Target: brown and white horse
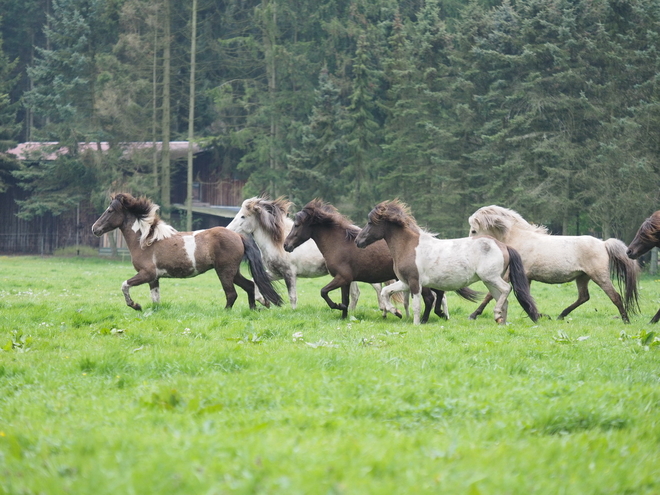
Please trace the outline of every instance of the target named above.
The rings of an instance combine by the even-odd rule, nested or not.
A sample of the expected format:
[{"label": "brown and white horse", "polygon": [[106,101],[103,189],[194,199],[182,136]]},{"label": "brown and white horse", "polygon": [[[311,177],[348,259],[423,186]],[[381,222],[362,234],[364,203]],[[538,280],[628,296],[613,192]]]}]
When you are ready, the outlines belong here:
[{"label": "brown and white horse", "polygon": [[113,196],[110,205],[91,228],[96,237],[119,228],[125,239],[130,252],[133,265],[138,274],[122,283],[122,289],[127,305],[136,310],[141,310],[141,306],[133,301],[129,293],[130,288],[146,283],[150,285],[152,301],[157,304],[160,300],[159,278],[187,278],[195,276],[214,268],[219,278],[226,296],[226,308],[231,308],[238,297],[234,283],[247,292],[250,308],[255,309],[254,283],[240,274],[240,265],[245,256],[253,277],[263,296],[269,301],[277,305],[282,303],[281,297],[274,289],[264,268],[259,250],[252,239],[220,227],[192,232],[179,232],[159,218],[158,212],[159,206],[144,198],[134,198],[131,194],[120,193]]},{"label": "brown and white horse", "polygon": [[[629,323],[628,313],[636,312],[638,295],[637,286],[639,269],[638,264],[626,257],[626,246],[622,241],[612,238],[604,241],[588,235],[578,236],[560,236],[550,235],[545,227],[530,224],[515,211],[495,205],[481,207],[469,218],[470,236],[489,235],[514,248],[520,253],[528,280],[554,284],[565,283],[575,280],[578,290],[578,299],[572,304],[562,311],[558,318],[562,319],[576,308],[589,300],[588,284],[591,279],[605,292],[619,311],[622,321]],[[615,289],[610,278],[614,274],[621,285],[625,287],[623,299]],[[477,318],[491,299],[487,295],[480,307],[471,315],[472,319]]]},{"label": "brown and white horse", "polygon": [[[382,289],[382,296],[388,303],[390,293],[409,289],[413,299],[414,324],[420,324],[421,287],[429,287],[445,291],[458,290],[479,280],[483,282],[496,302],[494,313],[496,322],[506,324],[508,299],[511,288],[503,277],[508,269],[515,296],[533,322],[539,317],[519,255],[514,249],[490,237],[465,238],[442,240],[420,228],[405,204],[396,200],[380,202],[369,214],[367,224],[358,235],[355,242],[359,248],[367,248],[384,239],[394,260],[394,268],[399,281]],[[387,309],[396,314],[396,309],[389,303]]]},{"label": "brown and white horse", "polygon": [[[653,248],[660,246],[660,211],[656,211],[648,218],[644,221],[638,230],[633,240],[628,247],[627,256],[632,259],[635,260],[645,254]],[[657,323],[660,319],[660,308],[650,321],[650,323]]]}]

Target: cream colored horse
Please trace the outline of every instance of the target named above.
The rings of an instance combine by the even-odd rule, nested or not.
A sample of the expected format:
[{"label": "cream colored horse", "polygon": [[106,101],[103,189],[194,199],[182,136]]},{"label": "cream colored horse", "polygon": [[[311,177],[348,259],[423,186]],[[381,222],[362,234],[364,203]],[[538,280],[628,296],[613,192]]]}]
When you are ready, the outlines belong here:
[{"label": "cream colored horse", "polygon": [[[470,236],[489,235],[516,249],[521,255],[526,275],[530,281],[558,284],[575,280],[578,290],[578,299],[560,313],[559,320],[563,318],[576,308],[589,300],[588,284],[591,279],[603,290],[618,309],[622,320],[629,323],[628,313],[636,312],[638,294],[637,287],[639,268],[637,263],[626,256],[626,246],[622,241],[613,238],[603,241],[591,236],[560,236],[550,235],[545,227],[530,224],[515,211],[495,205],[481,207],[469,218]],[[620,285],[626,286],[623,300],[612,284],[611,275],[615,275]],[[474,319],[479,316],[490,300],[488,295],[482,304],[469,318]]]}]

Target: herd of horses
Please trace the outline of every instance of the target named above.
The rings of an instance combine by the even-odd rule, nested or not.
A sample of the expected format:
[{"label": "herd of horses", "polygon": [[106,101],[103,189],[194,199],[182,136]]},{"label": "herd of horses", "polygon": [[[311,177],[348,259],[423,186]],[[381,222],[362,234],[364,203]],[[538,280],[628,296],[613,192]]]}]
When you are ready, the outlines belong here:
[{"label": "herd of horses", "polygon": [[[292,309],[297,305],[297,277],[317,277],[329,274],[333,279],[321,289],[321,296],[330,308],[340,310],[344,319],[360,298],[356,282],[367,282],[375,288],[383,317],[389,312],[401,318],[402,314],[392,303],[392,295],[400,294],[408,315],[408,296],[411,300],[414,324],[426,323],[432,310],[442,318],[449,318],[445,292],[452,291],[475,303],[481,295],[468,286],[481,280],[489,292],[469,319],[477,318],[491,300],[495,300],[494,316],[496,323],[506,323],[508,299],[511,290],[530,320],[535,322],[541,317],[530,291],[531,281],[555,284],[576,281],[578,299],[559,314],[560,320],[589,300],[588,284],[592,280],[604,291],[618,310],[622,321],[628,324],[630,315],[638,311],[638,258],[660,243],[660,211],[655,213],[642,224],[629,247],[617,239],[600,240],[591,236],[552,236],[546,228],[529,223],[513,210],[493,205],[480,208],[469,219],[469,237],[455,239],[441,239],[419,227],[407,206],[398,200],[381,202],[372,209],[364,228],[358,227],[331,205],[317,199],[311,201],[291,219],[289,213],[292,203],[283,198],[273,200],[263,197],[246,199],[230,225],[191,232],[178,232],[158,216],[159,206],[146,198],[120,193],[113,195],[109,206],[91,228],[96,237],[119,228],[125,238],[136,274],[121,285],[127,306],[137,310],[142,307],[130,297],[130,288],[149,283],[153,304],[160,301],[159,278],[190,278],[212,269],[216,271],[226,296],[226,308],[231,308],[237,299],[236,284],[247,293],[250,308],[255,309],[255,300],[267,306],[284,302],[271,282],[284,279]],[[244,277],[239,270],[244,259],[254,280]],[[332,301],[329,292],[341,289],[341,302]],[[655,324],[660,318],[659,309],[650,322]],[[612,278],[617,280],[621,294],[613,287]]]}]

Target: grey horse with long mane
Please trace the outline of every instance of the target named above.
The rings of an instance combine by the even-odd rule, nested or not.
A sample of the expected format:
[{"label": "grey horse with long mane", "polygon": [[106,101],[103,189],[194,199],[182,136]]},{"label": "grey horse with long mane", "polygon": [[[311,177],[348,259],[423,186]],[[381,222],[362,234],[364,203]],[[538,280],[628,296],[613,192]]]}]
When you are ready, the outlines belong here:
[{"label": "grey horse with long mane", "polygon": [[[550,235],[546,227],[530,224],[514,210],[495,205],[481,207],[469,218],[470,236],[489,235],[514,248],[520,253],[527,278],[531,281],[556,284],[575,281],[578,289],[578,299],[562,311],[558,318],[562,319],[575,309],[589,300],[588,284],[591,279],[605,292],[619,311],[621,319],[625,322],[629,323],[629,314],[635,313],[638,308],[638,283],[639,267],[637,263],[626,256],[626,246],[622,241],[612,238],[604,241],[588,235],[578,236],[564,236]],[[472,320],[479,315],[491,299],[487,295],[480,307],[471,316]],[[615,289],[611,280],[611,275],[615,277],[624,291],[623,299]]]},{"label": "grey horse with long mane", "polygon": [[[142,307],[131,299],[129,288],[148,283],[150,287],[152,300],[155,304],[160,301],[159,278],[190,278],[215,268],[226,296],[226,308],[231,308],[238,297],[234,283],[247,292],[250,309],[255,309],[255,283],[266,300],[280,306],[283,301],[273,287],[264,267],[259,250],[252,239],[221,227],[191,232],[178,232],[158,216],[159,206],[146,198],[134,198],[131,194],[121,193],[112,196],[110,205],[94,224],[91,229],[97,237],[118,228],[122,232],[130,252],[133,265],[138,273],[121,285],[127,306],[139,311]],[[255,282],[246,279],[239,271],[242,259],[246,259]]]}]

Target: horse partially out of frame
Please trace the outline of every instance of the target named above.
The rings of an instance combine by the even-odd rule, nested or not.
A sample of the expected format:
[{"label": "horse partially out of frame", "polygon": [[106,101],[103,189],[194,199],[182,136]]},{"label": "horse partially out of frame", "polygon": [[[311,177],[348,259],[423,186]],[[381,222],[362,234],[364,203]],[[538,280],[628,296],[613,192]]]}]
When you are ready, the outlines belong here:
[{"label": "horse partially out of frame", "polygon": [[[656,211],[641,224],[633,240],[628,247],[627,256],[632,259],[635,260],[648,252],[654,247],[660,247],[660,211]],[[656,324],[660,319],[660,308],[657,313],[651,318],[650,323]]]},{"label": "horse partially out of frame", "polygon": [[[414,324],[420,324],[421,287],[430,287],[444,291],[457,290],[480,280],[485,284],[496,303],[494,314],[496,322],[506,324],[508,300],[511,287],[503,278],[508,269],[514,293],[521,306],[534,322],[539,317],[519,255],[514,249],[490,237],[450,239],[439,239],[419,227],[405,204],[396,200],[380,202],[369,214],[367,225],[362,229],[355,241],[358,247],[366,249],[381,240],[385,241],[393,258],[395,271],[399,281],[382,289],[382,296],[388,303],[390,293],[409,289],[413,300]],[[389,303],[387,309],[396,314],[396,309]]]},{"label": "horse partially out of frame", "polygon": [[[252,235],[261,251],[265,266],[274,280],[284,279],[288,292],[290,303],[294,310],[297,305],[297,278],[315,278],[328,274],[325,259],[316,245],[311,239],[298,246],[293,252],[287,253],[283,246],[285,238],[293,227],[293,221],[287,216],[292,203],[282,197],[273,200],[263,197],[254,197],[245,200],[242,204],[241,208],[227,228],[235,232],[247,235]],[[352,283],[350,289],[351,293],[349,310],[354,310],[360,293],[357,283]],[[376,292],[380,295],[380,285],[375,285]]]},{"label": "horse partially out of frame", "polygon": [[[605,292],[619,311],[622,321],[629,323],[629,315],[637,311],[638,305],[638,282],[639,268],[637,263],[626,256],[626,246],[622,241],[612,238],[604,241],[588,235],[578,236],[560,236],[550,235],[545,227],[530,224],[513,210],[494,205],[479,208],[469,219],[470,236],[489,235],[514,248],[520,253],[527,278],[531,281],[558,284],[575,280],[578,291],[578,299],[562,311],[558,318],[562,319],[575,309],[589,300],[588,284],[591,279]],[[613,286],[610,276],[616,276],[620,288],[625,287],[623,299]],[[483,310],[490,300],[488,295],[480,306],[470,317],[475,319]]]},{"label": "horse partially out of frame", "polygon": [[[358,249],[354,241],[360,229],[340,213],[331,205],[316,199],[311,201],[299,212],[295,215],[293,227],[284,241],[284,250],[291,252],[309,239],[313,239],[324,257],[330,274],[334,278],[321,291],[321,295],[331,309],[338,309],[342,311],[342,318],[346,318],[349,304],[349,286],[354,280],[373,284],[390,281],[396,277],[394,270],[392,257],[385,242],[378,242],[366,249]],[[435,300],[440,301],[444,300],[444,293],[438,291],[436,300],[430,290],[425,289],[424,296],[426,307],[423,320],[427,319]],[[328,293],[336,288],[341,288],[342,302],[338,304],[331,300]],[[462,296],[470,299],[474,297],[474,291],[466,290],[461,292]],[[440,316],[441,312],[436,306],[436,312]],[[395,312],[397,316],[401,317],[401,313]],[[385,306],[379,308],[385,311]],[[380,304],[384,304],[381,297]]]},{"label": "horse partially out of frame", "polygon": [[[153,303],[160,302],[159,278],[190,278],[214,268],[224,289],[226,299],[226,308],[231,308],[238,297],[234,283],[247,292],[250,309],[255,309],[255,283],[266,300],[280,306],[282,299],[273,287],[263,264],[259,250],[252,239],[221,227],[191,232],[179,232],[162,220],[158,214],[159,206],[144,198],[134,198],[131,194],[120,193],[114,195],[109,206],[92,227],[92,231],[97,237],[118,228],[122,233],[130,252],[133,265],[138,273],[121,285],[127,306],[139,311],[142,307],[131,299],[129,288],[148,283],[150,287]],[[240,272],[240,263],[245,258],[255,282],[246,279]]]}]

